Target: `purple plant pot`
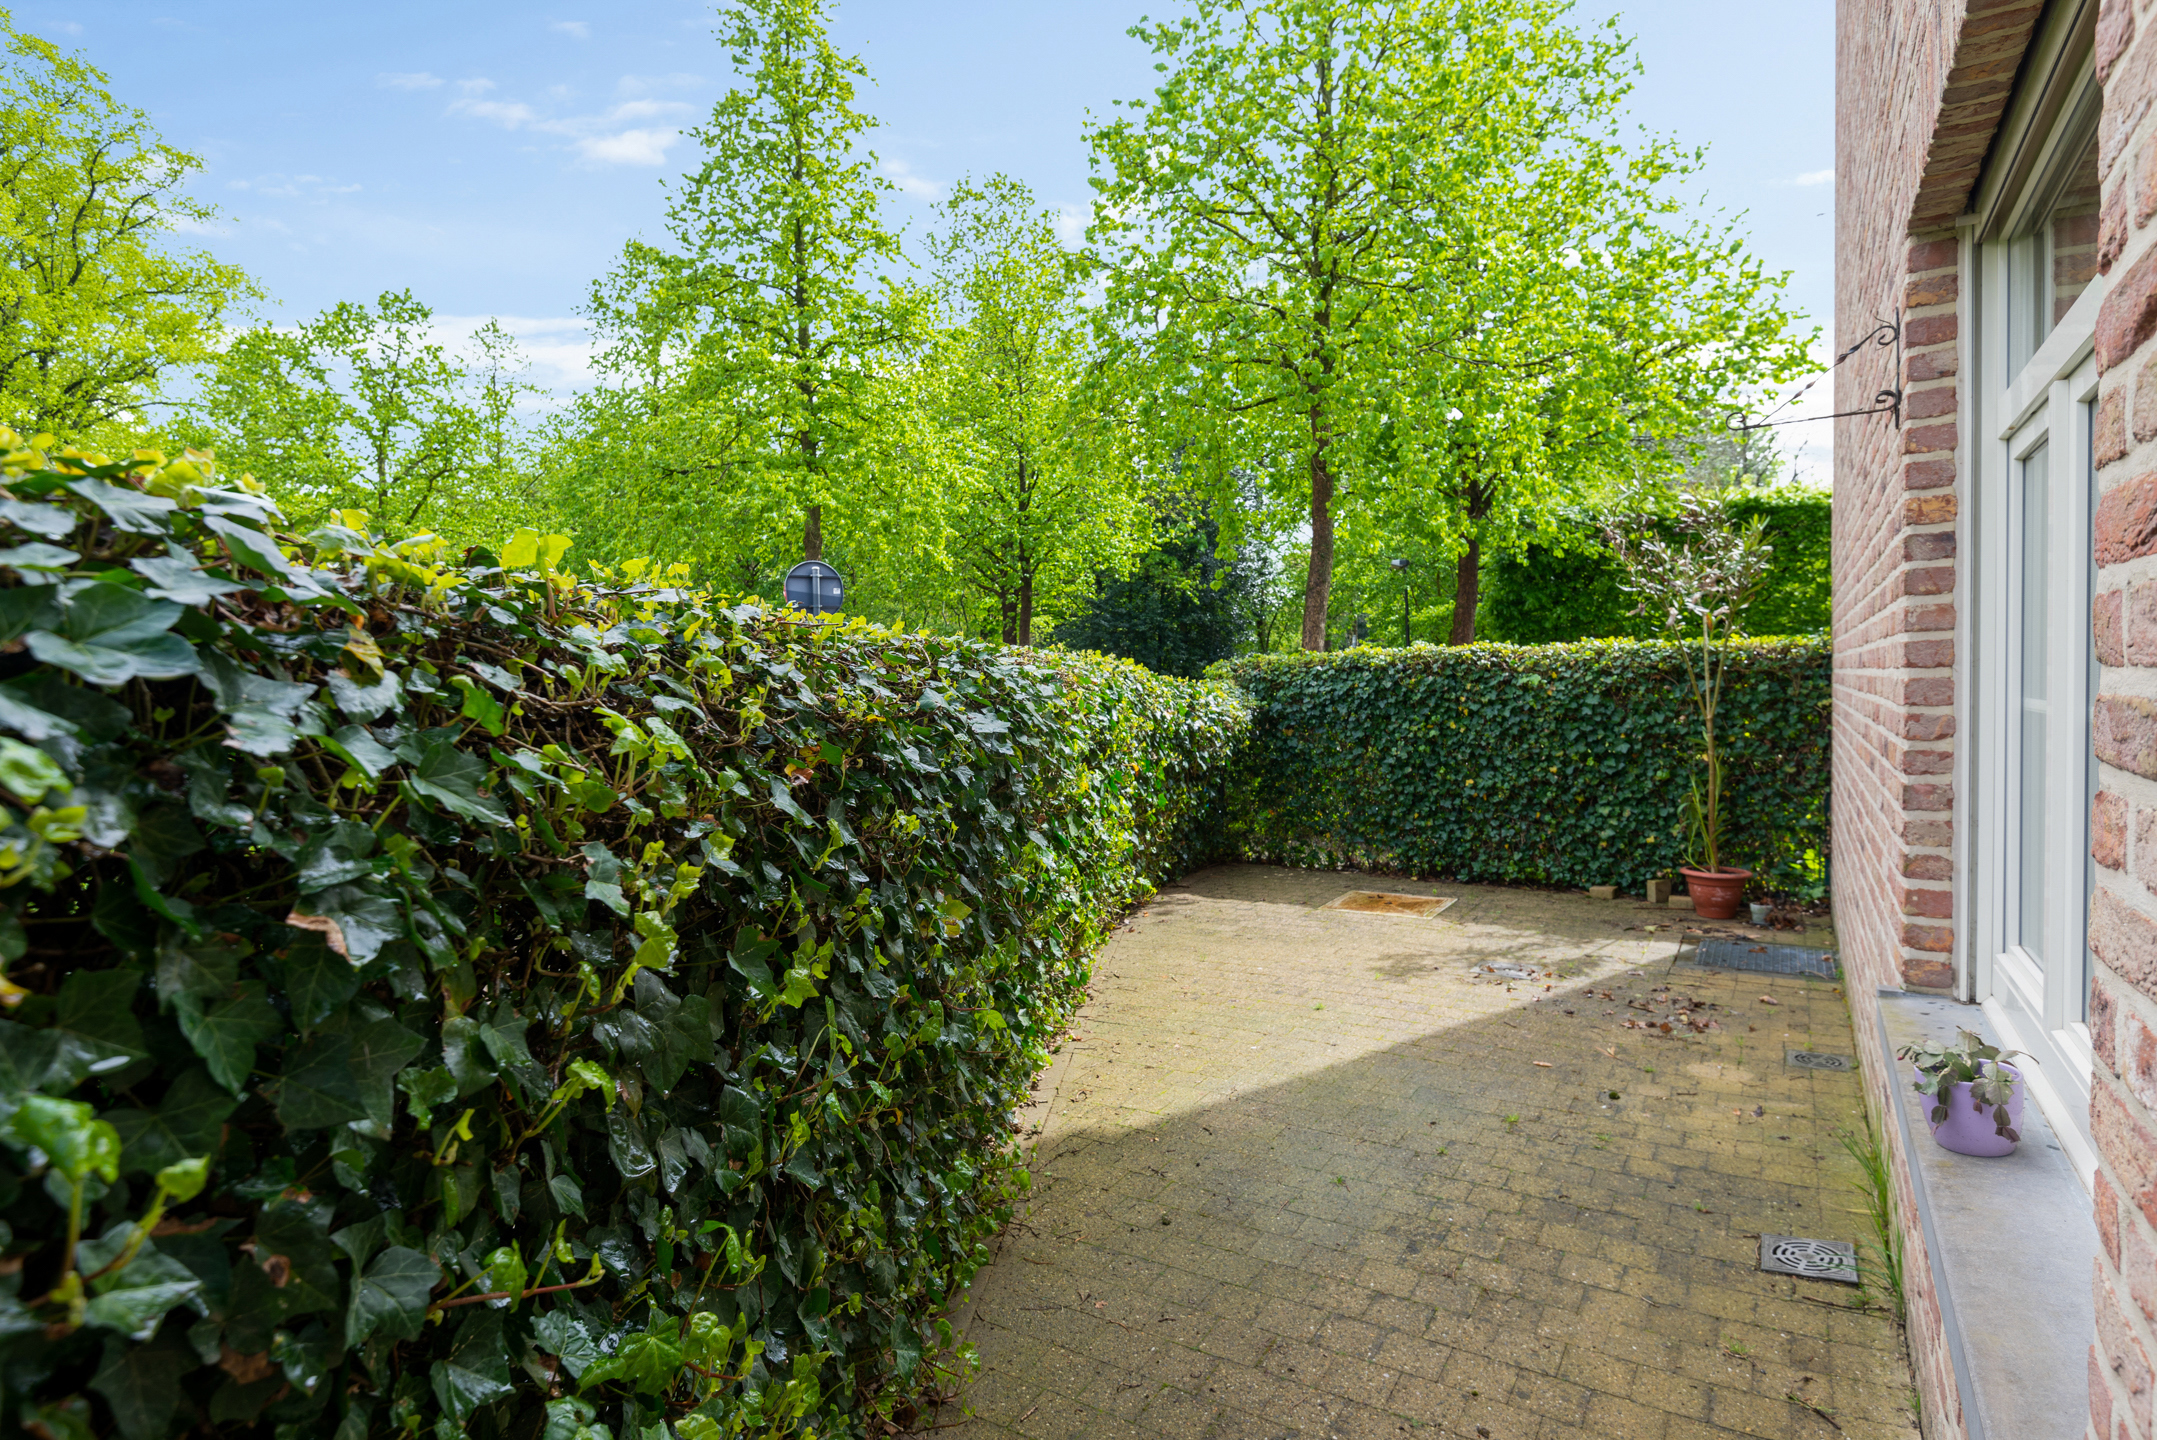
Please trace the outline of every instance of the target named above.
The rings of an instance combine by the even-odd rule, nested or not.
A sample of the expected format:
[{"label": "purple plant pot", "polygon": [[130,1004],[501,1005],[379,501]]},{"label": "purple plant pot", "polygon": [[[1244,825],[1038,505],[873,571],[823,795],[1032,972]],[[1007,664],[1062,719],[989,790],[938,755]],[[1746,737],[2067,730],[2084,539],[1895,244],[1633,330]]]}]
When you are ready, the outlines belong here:
[{"label": "purple plant pot", "polygon": [[[1937,1143],[1953,1152],[1976,1157],[1997,1157],[2007,1155],[2015,1149],[2015,1142],[1998,1135],[1993,1107],[1979,1108],[1971,1098],[1969,1083],[1958,1083],[1941,1092],[1950,1107],[1947,1118],[1936,1123],[1930,1121],[1931,1097],[1919,1097],[1927,1107],[1928,1124]],[[2008,1104],[2010,1126],[2019,1132],[2024,1098],[2024,1087],[2018,1067],[1994,1061],[2016,1078]]]}]

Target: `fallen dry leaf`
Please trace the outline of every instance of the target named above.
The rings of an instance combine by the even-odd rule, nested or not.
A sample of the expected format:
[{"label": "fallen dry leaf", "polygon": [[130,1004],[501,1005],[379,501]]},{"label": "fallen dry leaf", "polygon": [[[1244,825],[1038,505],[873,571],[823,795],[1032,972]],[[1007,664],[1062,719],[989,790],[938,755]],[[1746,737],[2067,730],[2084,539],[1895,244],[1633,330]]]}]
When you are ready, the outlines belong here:
[{"label": "fallen dry leaf", "polygon": [[1552,1062],[1534,1061],[1533,1065],[1540,1068],[1554,1068]]},{"label": "fallen dry leaf", "polygon": [[1773,997],[1769,996],[1761,996],[1759,999],[1760,1003],[1771,1005],[1779,1005],[1780,1002]]}]

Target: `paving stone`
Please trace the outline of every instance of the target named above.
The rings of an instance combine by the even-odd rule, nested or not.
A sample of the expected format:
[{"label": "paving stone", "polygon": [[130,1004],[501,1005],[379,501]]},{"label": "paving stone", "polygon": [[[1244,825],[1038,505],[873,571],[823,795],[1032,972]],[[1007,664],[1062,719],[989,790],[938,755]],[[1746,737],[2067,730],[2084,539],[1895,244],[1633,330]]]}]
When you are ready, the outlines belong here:
[{"label": "paving stone", "polygon": [[[1857,1076],[1783,1067],[1786,1048],[1854,1053],[1842,992],[1816,979],[1674,971],[1671,960],[1691,917],[1635,900],[1226,865],[1166,889],[1098,958],[1091,998],[1023,1125],[1036,1185],[953,1319],[981,1354],[982,1370],[933,1423],[962,1440],[1268,1440],[1400,1437],[1655,1440],[1832,1434],[1794,1395],[1827,1411],[1852,1440],[1911,1440],[1910,1374],[1899,1331],[1879,1309],[1853,1310],[1849,1287],[1758,1273],[1760,1231],[1862,1242],[1853,1164],[1833,1136],[1862,1120]],[[1457,897],[1431,919],[1321,908],[1351,888]],[[1548,982],[1478,978],[1496,960],[1552,975]],[[1658,1027],[1675,1007],[1715,1022],[1705,1033]]]}]

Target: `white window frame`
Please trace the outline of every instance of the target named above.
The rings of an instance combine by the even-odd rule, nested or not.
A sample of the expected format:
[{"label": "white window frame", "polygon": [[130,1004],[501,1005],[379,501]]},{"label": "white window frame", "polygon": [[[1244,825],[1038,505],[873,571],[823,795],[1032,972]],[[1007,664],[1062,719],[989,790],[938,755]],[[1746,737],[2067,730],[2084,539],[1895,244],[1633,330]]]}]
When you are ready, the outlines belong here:
[{"label": "white window frame", "polygon": [[[1959,506],[1955,803],[1955,957],[1959,998],[1980,1003],[1998,1040],[2020,1051],[2029,1088],[2087,1188],[2096,1171],[2087,1118],[2093,1058],[2086,1022],[2089,798],[2094,762],[2088,749],[2094,687],[2089,612],[2095,324],[2109,278],[2099,274],[2034,347],[2029,324],[2052,307],[2049,291],[2032,296],[2027,281],[2050,272],[2049,236],[2042,222],[2095,127],[2100,98],[2094,72],[2094,3],[2070,0],[2050,9],[2026,56],[2017,89],[1960,232],[1961,272],[1966,278],[1960,365],[1965,390]],[[2047,446],[2047,635],[2033,638],[2046,662],[2044,887],[2050,898],[2038,961],[2014,943],[2020,900],[2020,625],[2021,462],[2040,444]]]},{"label": "white window frame", "polygon": [[[2087,1185],[2095,1172],[2087,1115],[2093,1057],[2084,1016],[2088,979],[2086,948],[2091,679],[2088,661],[2093,407],[2096,399],[2095,319],[2108,285],[2099,275],[2011,378],[2008,327],[1987,323],[2008,285],[2008,245],[1976,245],[1980,300],[1974,338],[1977,424],[1974,496],[1962,525],[1970,563],[1971,635],[1959,646],[1973,703],[1958,708],[1969,724],[1968,783],[1958,788],[1958,835],[1969,837],[1970,864],[1957,887],[1967,944],[1968,998],[1979,1001],[2003,1044],[2022,1051],[2030,1089]],[[2044,776],[2047,809],[2044,887],[2062,902],[2049,909],[2041,943],[2049,960],[2041,962],[2017,945],[2020,896],[2020,666],[2024,644],[2034,644],[2047,662],[2048,729]],[[2047,608],[2045,636],[2023,637],[2019,592],[2022,463],[2040,446],[2046,447]]]}]

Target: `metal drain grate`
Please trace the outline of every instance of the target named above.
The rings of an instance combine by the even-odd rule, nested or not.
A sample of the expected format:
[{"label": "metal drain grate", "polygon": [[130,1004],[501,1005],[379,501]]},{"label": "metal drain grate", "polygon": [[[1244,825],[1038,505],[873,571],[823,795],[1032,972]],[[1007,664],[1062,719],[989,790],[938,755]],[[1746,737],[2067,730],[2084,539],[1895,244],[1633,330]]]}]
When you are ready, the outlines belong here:
[{"label": "metal drain grate", "polygon": [[1786,1052],[1786,1066],[1817,1071],[1838,1072],[1850,1072],[1856,1068],[1852,1057],[1832,1053],[1791,1050]]},{"label": "metal drain grate", "polygon": [[1323,908],[1416,917],[1434,916],[1452,905],[1456,897],[1441,897],[1390,892],[1350,891],[1327,903]]},{"label": "metal drain grate", "polygon": [[1703,938],[1696,946],[1692,955],[1685,963],[1702,968],[1708,968],[1809,976],[1831,980],[1841,978],[1834,953],[1800,946],[1756,944],[1741,939]]},{"label": "metal drain grate", "polygon": [[1810,1238],[1763,1234],[1760,1238],[1760,1269],[1765,1272],[1854,1284],[1860,1283],[1857,1269],[1855,1246],[1846,1243]]}]

